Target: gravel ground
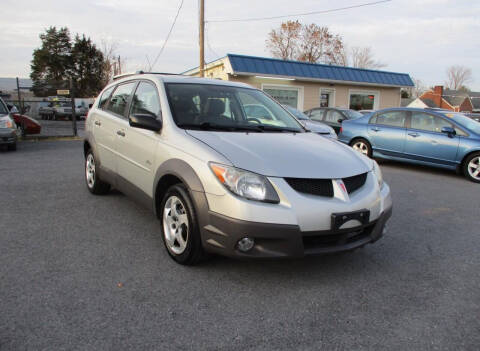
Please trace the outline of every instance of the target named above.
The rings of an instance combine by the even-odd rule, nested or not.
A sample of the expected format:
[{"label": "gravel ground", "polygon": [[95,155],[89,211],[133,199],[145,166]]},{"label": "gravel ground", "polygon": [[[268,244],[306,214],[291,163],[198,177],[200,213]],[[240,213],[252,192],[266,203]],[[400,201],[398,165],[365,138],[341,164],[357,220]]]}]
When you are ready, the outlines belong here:
[{"label": "gravel ground", "polygon": [[0,151],[0,323],[0,350],[121,350],[125,349],[244,350],[478,350],[480,343],[480,242],[479,209],[480,187],[451,172],[392,163],[381,163],[386,181],[391,185],[394,201],[394,212],[387,235],[376,243],[353,253],[299,260],[248,262],[217,258],[195,267],[184,267],[176,264],[168,257],[159,234],[159,224],[152,214],[118,192],[99,197],[91,196],[84,185],[82,143],[73,141],[19,143],[17,152]]}]

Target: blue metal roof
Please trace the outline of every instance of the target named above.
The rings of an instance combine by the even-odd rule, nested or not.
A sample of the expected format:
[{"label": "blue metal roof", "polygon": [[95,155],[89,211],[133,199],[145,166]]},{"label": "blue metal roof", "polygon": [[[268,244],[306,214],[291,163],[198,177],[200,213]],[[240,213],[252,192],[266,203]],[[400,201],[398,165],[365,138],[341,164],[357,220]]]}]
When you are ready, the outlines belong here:
[{"label": "blue metal roof", "polygon": [[269,58],[249,56],[233,54],[226,54],[230,62],[234,74],[244,74],[271,75],[312,79],[339,81],[395,86],[414,86],[414,83],[408,74],[356,68],[304,62],[296,61],[291,61]]}]

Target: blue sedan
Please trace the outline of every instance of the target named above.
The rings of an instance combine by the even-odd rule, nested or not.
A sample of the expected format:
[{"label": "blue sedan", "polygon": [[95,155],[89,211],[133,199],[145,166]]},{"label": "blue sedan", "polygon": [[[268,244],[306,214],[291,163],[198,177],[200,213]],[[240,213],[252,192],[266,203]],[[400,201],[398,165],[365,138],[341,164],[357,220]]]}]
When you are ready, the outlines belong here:
[{"label": "blue sedan", "polygon": [[347,120],[343,122],[339,135],[339,140],[370,157],[374,157],[460,170],[472,181],[480,183],[480,123],[461,114],[445,110],[437,110],[406,108],[394,108],[377,111],[354,120]]}]

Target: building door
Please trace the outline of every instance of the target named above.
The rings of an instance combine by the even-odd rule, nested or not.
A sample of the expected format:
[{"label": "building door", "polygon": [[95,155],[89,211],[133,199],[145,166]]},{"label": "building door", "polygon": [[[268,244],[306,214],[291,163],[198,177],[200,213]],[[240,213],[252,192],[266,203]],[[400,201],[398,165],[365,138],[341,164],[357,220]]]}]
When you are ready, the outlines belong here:
[{"label": "building door", "polygon": [[334,89],[323,89],[323,87],[320,91],[320,102],[319,106],[322,107],[334,107],[335,105],[335,93]]}]

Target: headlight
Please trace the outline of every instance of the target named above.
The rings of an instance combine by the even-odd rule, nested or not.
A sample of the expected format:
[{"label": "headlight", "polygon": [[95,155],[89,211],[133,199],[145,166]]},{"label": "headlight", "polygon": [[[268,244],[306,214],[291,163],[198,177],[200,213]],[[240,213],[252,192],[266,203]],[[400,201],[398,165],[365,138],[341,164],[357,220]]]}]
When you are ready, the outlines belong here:
[{"label": "headlight", "polygon": [[13,125],[11,120],[7,119],[3,119],[1,120],[0,121],[0,128],[13,128]]},{"label": "headlight", "polygon": [[373,169],[373,173],[374,173],[376,177],[380,188],[382,187],[383,183],[383,176],[380,168],[378,164],[374,159],[373,161],[373,165],[374,165]]},{"label": "headlight", "polygon": [[279,203],[279,197],[268,179],[264,176],[232,167],[214,163],[210,163],[209,166],[216,177],[228,190],[237,195],[247,199],[272,203]]}]

